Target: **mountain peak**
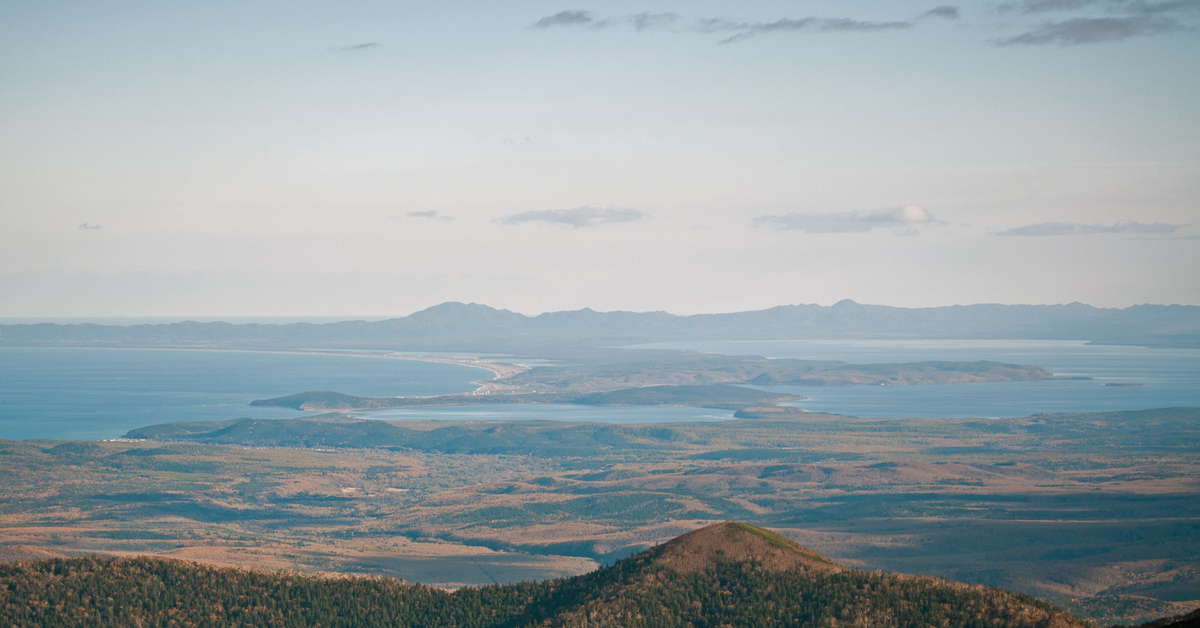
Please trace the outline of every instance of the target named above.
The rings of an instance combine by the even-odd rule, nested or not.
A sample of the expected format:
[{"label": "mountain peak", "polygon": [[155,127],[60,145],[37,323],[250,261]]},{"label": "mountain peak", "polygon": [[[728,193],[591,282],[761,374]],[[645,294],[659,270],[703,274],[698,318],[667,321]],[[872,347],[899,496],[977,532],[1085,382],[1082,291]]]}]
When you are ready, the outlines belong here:
[{"label": "mountain peak", "polygon": [[412,315],[439,314],[469,312],[501,312],[506,310],[499,310],[490,306],[473,302],[469,303],[465,303],[457,301],[449,301],[434,305],[414,313]]},{"label": "mountain peak", "polygon": [[455,324],[476,324],[481,323],[497,325],[526,323],[528,317],[505,309],[497,309],[483,304],[455,302],[451,301],[439,304],[411,314],[403,319],[399,320],[422,325],[445,326]]},{"label": "mountain peak", "polygon": [[739,562],[756,562],[773,571],[782,571],[796,567],[825,572],[839,572],[845,570],[841,566],[809,549],[772,531],[743,522],[724,522],[703,527],[676,538],[652,550],[654,561],[677,571],[688,573],[703,570],[720,560]]}]

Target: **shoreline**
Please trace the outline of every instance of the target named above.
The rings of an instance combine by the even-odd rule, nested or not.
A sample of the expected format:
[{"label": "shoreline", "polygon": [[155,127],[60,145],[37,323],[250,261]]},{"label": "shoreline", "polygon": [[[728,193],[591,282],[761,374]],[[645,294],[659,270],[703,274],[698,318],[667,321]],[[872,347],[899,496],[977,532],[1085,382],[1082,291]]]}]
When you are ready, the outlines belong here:
[{"label": "shoreline", "polygon": [[530,370],[531,367],[514,363],[494,362],[471,356],[458,357],[402,354],[391,350],[317,350],[245,349],[206,347],[131,347],[84,346],[61,346],[57,347],[28,347],[37,349],[48,348],[106,350],[143,351],[227,352],[232,353],[254,353],[288,355],[317,355],[321,356],[408,360],[415,361],[453,364],[481,369],[494,373],[490,380],[474,380],[468,383],[475,385],[477,389],[460,394],[477,394],[494,385],[494,381]]}]

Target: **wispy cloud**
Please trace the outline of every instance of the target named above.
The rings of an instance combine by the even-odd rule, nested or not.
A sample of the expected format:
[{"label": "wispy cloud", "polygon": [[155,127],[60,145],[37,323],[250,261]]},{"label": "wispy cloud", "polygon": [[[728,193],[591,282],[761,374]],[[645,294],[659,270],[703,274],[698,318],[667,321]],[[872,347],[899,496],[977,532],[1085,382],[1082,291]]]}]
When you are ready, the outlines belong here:
[{"label": "wispy cloud", "polygon": [[[1197,29],[1196,18],[1200,16],[1200,0],[1011,0],[994,6],[996,11],[1013,15],[1020,31],[1015,34],[989,39],[989,43],[1000,46],[1096,44]],[[718,44],[730,44],[762,35],[785,33],[861,33],[900,31],[915,28],[928,20],[958,20],[962,13],[957,5],[939,5],[906,19],[882,20],[819,16],[783,17],[769,22],[722,17],[687,18],[672,12],[649,12],[612,16],[603,16],[585,9],[568,10],[545,16],[530,25],[535,29],[568,28],[602,30],[620,27],[637,31],[668,30],[677,34],[695,33],[721,35]],[[1057,13],[1061,19],[1043,19]],[[1041,16],[1039,23],[1029,21],[1036,16]]]},{"label": "wispy cloud", "polygon": [[1001,46],[1018,45],[1042,45],[1056,43],[1063,45],[1086,44],[1120,41],[1137,36],[1144,36],[1183,30],[1187,29],[1175,19],[1140,16],[1128,16],[1126,17],[1076,18],[1057,22],[1048,22],[1035,29],[1010,38],[996,40],[996,44]]},{"label": "wispy cloud", "polygon": [[903,235],[916,235],[918,227],[937,223],[931,213],[916,205],[866,211],[857,211],[834,213],[790,213],[782,215],[766,215],[755,218],[753,224],[757,227],[769,227],[781,230],[796,230],[812,233],[862,233],[877,229],[886,229],[895,230]]},{"label": "wispy cloud", "polygon": [[[408,217],[435,220],[450,221],[455,219],[452,216],[444,215],[432,210],[428,210],[426,211],[419,211],[407,212],[404,216]],[[395,218],[401,217],[393,215],[392,217]]]},{"label": "wispy cloud", "polygon": [[343,46],[332,48],[333,51],[344,52],[364,51],[381,48],[381,44],[374,42],[368,42],[359,44]]},{"label": "wispy cloud", "polygon": [[103,226],[99,224],[88,223],[79,224],[78,229],[87,231],[92,230],[99,230],[103,229]]},{"label": "wispy cloud", "polygon": [[678,14],[671,12],[644,12],[636,14],[599,18],[591,11],[581,10],[572,10],[557,13],[540,19],[530,26],[534,29],[546,29],[558,27],[581,27],[591,29],[599,29],[618,26],[626,26],[638,31],[644,31],[669,27],[675,24],[681,19]]},{"label": "wispy cloud", "polygon": [[946,19],[958,19],[960,16],[958,7],[950,5],[943,5],[941,6],[937,6],[923,14],[922,17],[934,17]]},{"label": "wispy cloud", "polygon": [[1017,11],[1025,13],[1039,13],[1076,10],[1100,4],[1109,0],[1028,0],[1021,2],[1006,2],[996,6],[1000,12],[1008,12]]},{"label": "wispy cloud", "polygon": [[1139,14],[1162,14],[1166,13],[1185,14],[1191,14],[1200,13],[1200,0],[1171,0],[1160,2],[1146,2],[1143,0],[1136,0],[1125,5],[1126,10],[1132,13]]},{"label": "wispy cloud", "polygon": [[783,18],[772,21],[752,21],[715,17],[687,20],[673,12],[646,12],[621,16],[601,17],[588,10],[570,10],[543,17],[530,26],[536,29],[546,29],[562,27],[592,29],[600,29],[622,26],[639,31],[662,29],[678,26],[677,32],[729,34],[718,43],[731,43],[761,34],[781,32],[864,32],[897,30],[912,28],[919,19],[930,17],[957,19],[959,14],[957,6],[943,5],[935,7],[911,20],[880,21],[812,16],[796,18]]},{"label": "wispy cloud", "polygon": [[535,222],[540,222],[566,225],[575,228],[589,227],[608,223],[629,222],[641,220],[647,216],[641,210],[601,205],[588,205],[571,209],[535,210],[511,215],[500,219],[501,224],[514,225]]},{"label": "wispy cloud", "polygon": [[582,10],[567,10],[540,19],[532,25],[533,28],[544,29],[567,26],[582,26],[595,23],[595,19],[590,11]]},{"label": "wispy cloud", "polygon": [[696,28],[702,32],[714,33],[731,32],[735,34],[718,43],[727,44],[746,39],[761,34],[780,32],[815,31],[820,32],[857,32],[905,29],[913,27],[914,23],[910,21],[866,21],[843,18],[829,18],[805,17],[796,19],[784,18],[771,22],[737,22],[721,18],[706,19],[698,22]]},{"label": "wispy cloud", "polygon": [[1096,8],[1112,13],[1123,13],[1141,15],[1200,12],[1200,0],[1165,0],[1157,2],[1148,2],[1144,0],[1026,0],[1022,2],[1008,2],[1000,4],[997,8],[1002,12],[1019,12],[1031,14],[1078,11],[1091,8]]},{"label": "wispy cloud", "polygon": [[638,31],[642,31],[661,28],[666,28],[675,24],[681,19],[678,14],[671,12],[658,13],[646,12],[628,16],[623,20]]},{"label": "wispy cloud", "polygon": [[998,46],[1055,44],[1064,45],[1092,44],[1122,41],[1131,38],[1195,30],[1189,19],[1200,14],[1200,0],[1164,0],[1157,2],[1142,0],[1025,0],[1021,2],[1008,2],[997,6],[1001,12],[1014,12],[1033,15],[1052,13],[1075,13],[1079,16],[1066,19],[1045,21],[1015,36],[993,40]]},{"label": "wispy cloud", "polygon": [[999,232],[999,236],[1053,236],[1128,233],[1147,234],[1166,234],[1174,232],[1183,226],[1166,223],[1145,223],[1129,220],[1111,225],[1089,224],[1062,222],[1045,222],[1018,227]]}]

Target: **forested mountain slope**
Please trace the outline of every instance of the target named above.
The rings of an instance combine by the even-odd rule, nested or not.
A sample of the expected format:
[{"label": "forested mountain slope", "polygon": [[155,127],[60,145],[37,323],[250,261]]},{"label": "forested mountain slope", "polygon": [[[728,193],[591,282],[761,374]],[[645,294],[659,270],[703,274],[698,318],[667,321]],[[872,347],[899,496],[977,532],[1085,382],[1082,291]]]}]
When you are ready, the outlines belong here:
[{"label": "forested mountain slope", "polygon": [[486,628],[538,626],[873,626],[1081,627],[1086,624],[1028,596],[928,577],[847,570],[777,534],[747,524],[725,523],[706,527],[592,573],[564,580],[443,591],[384,578],[324,577],[207,567],[178,561],[146,558],[80,558],[0,565],[0,625],[19,627],[92,626],[310,626],[370,628],[376,626]]}]

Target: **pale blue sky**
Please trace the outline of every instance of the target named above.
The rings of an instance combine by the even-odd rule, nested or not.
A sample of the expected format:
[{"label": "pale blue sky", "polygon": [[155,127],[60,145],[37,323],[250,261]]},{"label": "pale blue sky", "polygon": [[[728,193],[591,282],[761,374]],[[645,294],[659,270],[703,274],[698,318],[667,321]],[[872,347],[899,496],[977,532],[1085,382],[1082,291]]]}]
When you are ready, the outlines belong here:
[{"label": "pale blue sky", "polygon": [[841,300],[911,306],[985,302],[1044,303],[1079,301],[1107,307],[1200,300],[1200,1],[1034,0],[1008,3],[822,2],[397,3],[393,2],[76,2],[0,3],[0,316],[400,315],[447,300],[475,301],[528,313],[585,307],[694,313]]}]

